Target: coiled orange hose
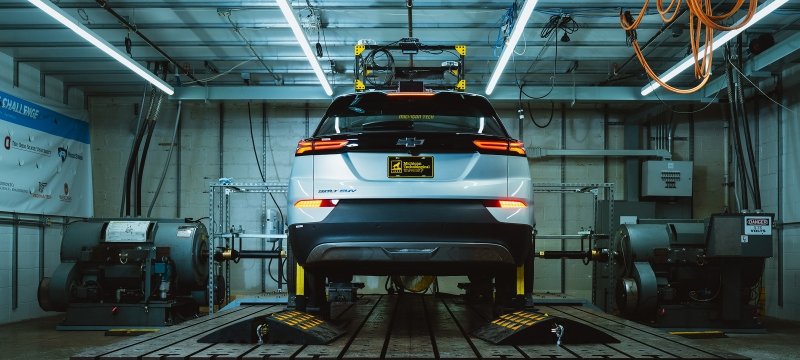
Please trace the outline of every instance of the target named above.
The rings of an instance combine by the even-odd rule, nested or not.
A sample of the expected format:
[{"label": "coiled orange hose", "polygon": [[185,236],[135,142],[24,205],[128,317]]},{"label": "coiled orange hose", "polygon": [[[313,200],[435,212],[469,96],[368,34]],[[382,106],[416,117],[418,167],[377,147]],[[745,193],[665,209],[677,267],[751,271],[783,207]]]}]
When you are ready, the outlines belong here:
[{"label": "coiled orange hose", "polygon": [[[758,0],[750,0],[748,10],[743,20],[738,25],[726,26],[721,24],[730,18],[742,8],[745,0],[738,0],[728,12],[714,16],[712,0],[685,0],[689,14],[688,18],[689,24],[690,46],[694,60],[694,69],[695,77],[701,80],[699,84],[689,89],[680,89],[669,85],[656,74],[648,63],[641,49],[635,36],[631,37],[631,42],[636,56],[650,78],[661,86],[670,91],[681,94],[687,94],[695,92],[703,88],[710,78],[711,72],[714,30],[729,31],[743,27],[750,21],[755,13],[758,4]],[[656,0],[657,10],[663,22],[668,23],[676,20],[683,4],[684,0],[671,0],[665,8],[663,0]],[[636,18],[632,22],[627,21],[623,13],[620,13],[620,23],[623,30],[628,31],[635,31],[643,19],[649,6],[650,0],[645,0],[642,9]],[[700,51],[703,51],[705,55],[702,60],[698,60]]]}]

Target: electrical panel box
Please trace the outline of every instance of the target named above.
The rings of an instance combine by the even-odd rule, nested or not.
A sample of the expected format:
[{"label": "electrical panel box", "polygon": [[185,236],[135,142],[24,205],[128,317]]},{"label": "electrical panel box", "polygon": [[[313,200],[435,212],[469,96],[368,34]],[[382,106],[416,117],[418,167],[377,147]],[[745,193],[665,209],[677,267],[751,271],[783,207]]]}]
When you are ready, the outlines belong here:
[{"label": "electrical panel box", "polygon": [[642,166],[642,196],[647,197],[692,197],[693,161],[645,161]]},{"label": "electrical panel box", "polygon": [[765,258],[773,256],[772,237],[772,229],[774,214],[759,213],[757,214],[721,214],[712,216],[707,230],[708,246],[707,256],[712,257],[761,257]]}]

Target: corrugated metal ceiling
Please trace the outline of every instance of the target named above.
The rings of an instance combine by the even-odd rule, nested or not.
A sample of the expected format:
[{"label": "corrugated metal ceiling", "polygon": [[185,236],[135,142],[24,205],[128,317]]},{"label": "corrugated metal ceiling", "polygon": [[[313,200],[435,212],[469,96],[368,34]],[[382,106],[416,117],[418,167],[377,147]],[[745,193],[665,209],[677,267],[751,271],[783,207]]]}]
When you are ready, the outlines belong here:
[{"label": "corrugated metal ceiling", "polygon": [[[317,80],[277,7],[270,1],[131,1],[115,0],[107,3],[198,78],[207,78],[236,67],[233,71],[208,82],[209,86],[243,85],[242,73],[251,74],[250,84],[259,86],[316,85]],[[550,86],[551,79],[559,86],[644,86],[647,81],[627,42],[618,22],[620,8],[637,12],[644,0],[608,0],[556,1],[541,0],[514,58],[500,84],[513,85],[517,81],[536,86]],[[140,94],[144,81],[25,1],[0,1],[0,50],[21,62],[31,64],[47,74],[62,79],[66,85],[83,89],[89,95]],[[300,17],[308,16],[308,4],[313,6],[321,21],[320,31],[308,30],[311,43],[321,42],[324,50],[323,68],[330,70],[329,61],[333,61],[336,71],[329,74],[332,84],[351,86],[353,79],[353,46],[360,39],[370,39],[379,44],[391,43],[408,35],[406,0],[372,0],[364,1],[305,0],[292,2]],[[482,92],[499,53],[494,46],[503,14],[514,1],[433,1],[415,0],[413,14],[414,37],[429,45],[468,45],[466,68],[469,91]],[[62,0],[57,4],[121,50],[128,31],[96,2]],[[772,33],[778,44],[800,28],[800,4],[793,0],[777,13],[772,14],[749,30],[745,40],[761,33]],[[664,71],[687,54],[688,30],[675,37],[670,30],[656,38],[646,52],[654,68]],[[563,33],[544,39],[540,33],[547,20],[554,14],[570,14],[580,27],[567,42],[559,41]],[[143,64],[165,59],[133,33],[132,57]],[[639,38],[643,43],[655,34],[663,24],[651,4],[652,15],[647,16],[639,31]],[[416,64],[438,64],[450,58],[432,54],[418,54]],[[682,76],[677,82],[692,82],[691,76]],[[187,86],[188,78],[182,75],[182,86]],[[577,67],[571,74],[564,74],[571,67]],[[398,63],[406,61],[404,57],[396,57]],[[168,81],[178,86],[173,76]],[[625,64],[615,75],[613,70]]]}]

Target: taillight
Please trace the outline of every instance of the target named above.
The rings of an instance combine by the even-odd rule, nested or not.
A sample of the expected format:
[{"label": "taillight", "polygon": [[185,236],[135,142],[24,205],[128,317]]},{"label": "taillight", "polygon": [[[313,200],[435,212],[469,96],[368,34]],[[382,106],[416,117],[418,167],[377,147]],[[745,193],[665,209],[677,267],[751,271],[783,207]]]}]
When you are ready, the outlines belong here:
[{"label": "taillight", "polygon": [[322,199],[311,199],[307,200],[301,200],[296,202],[294,206],[298,208],[312,208],[331,207],[335,207],[338,200]]},{"label": "taillight", "polygon": [[474,140],[473,143],[479,150],[483,150],[497,152],[507,152],[518,155],[526,155],[526,151],[524,147],[524,143],[520,141],[512,141],[490,140]]},{"label": "taillight", "polygon": [[488,200],[483,202],[485,207],[509,208],[526,208],[527,206],[526,202],[522,200]]},{"label": "taillight", "polygon": [[313,150],[313,142],[311,141],[300,141],[298,144],[296,151],[296,155],[301,155],[305,153]]},{"label": "taillight", "polygon": [[526,155],[526,151],[524,145],[524,143],[520,141],[512,141],[514,142],[509,142],[509,151],[520,155]]},{"label": "taillight", "polygon": [[479,149],[497,151],[507,151],[509,146],[507,141],[483,140],[474,140],[473,142]]},{"label": "taillight", "polygon": [[348,144],[348,140],[338,140],[325,139],[321,140],[301,140],[298,144],[295,155],[302,155],[312,153],[318,151],[328,151],[340,149]]}]

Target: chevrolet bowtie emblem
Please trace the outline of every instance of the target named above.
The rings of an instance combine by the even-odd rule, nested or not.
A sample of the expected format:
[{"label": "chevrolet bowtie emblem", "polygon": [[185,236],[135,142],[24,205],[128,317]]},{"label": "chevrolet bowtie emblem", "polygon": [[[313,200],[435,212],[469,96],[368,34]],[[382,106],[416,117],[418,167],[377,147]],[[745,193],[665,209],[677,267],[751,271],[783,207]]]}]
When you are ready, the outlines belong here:
[{"label": "chevrolet bowtie emblem", "polygon": [[406,137],[408,138],[402,138],[397,140],[396,145],[402,145],[409,148],[412,148],[423,144],[425,140],[423,139],[410,138]]}]

